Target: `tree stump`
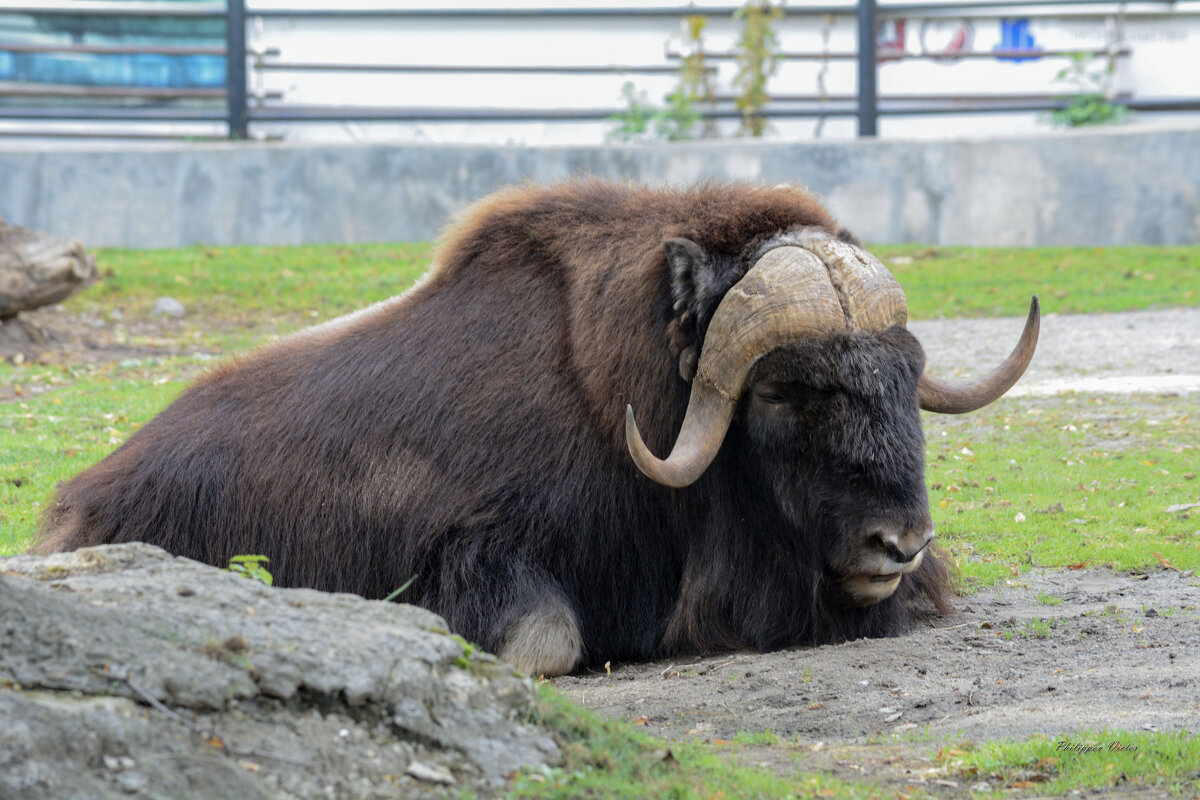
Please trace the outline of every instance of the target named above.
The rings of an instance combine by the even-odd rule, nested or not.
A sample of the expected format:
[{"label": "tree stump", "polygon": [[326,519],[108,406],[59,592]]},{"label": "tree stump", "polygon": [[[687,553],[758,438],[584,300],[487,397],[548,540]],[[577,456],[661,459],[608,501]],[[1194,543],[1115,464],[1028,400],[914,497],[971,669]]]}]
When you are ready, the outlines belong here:
[{"label": "tree stump", "polygon": [[78,240],[68,239],[51,234],[32,231],[20,226],[10,226],[0,217],[0,323],[15,317],[19,312],[58,302],[91,284],[97,276],[95,259]]}]

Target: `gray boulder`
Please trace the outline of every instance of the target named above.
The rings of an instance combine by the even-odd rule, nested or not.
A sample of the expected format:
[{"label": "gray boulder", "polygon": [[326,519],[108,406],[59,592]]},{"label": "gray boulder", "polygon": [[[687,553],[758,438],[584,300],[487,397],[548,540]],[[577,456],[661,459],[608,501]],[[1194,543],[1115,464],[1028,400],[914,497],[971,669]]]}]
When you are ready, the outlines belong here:
[{"label": "gray boulder", "polygon": [[546,732],[530,722],[537,702],[534,683],[491,655],[475,651],[448,635],[443,619],[420,608],[298,589],[278,589],[138,543],[85,549],[73,553],[0,559],[0,798],[200,798],[457,797],[464,789],[484,796],[496,793],[513,769],[556,761],[558,749]]}]

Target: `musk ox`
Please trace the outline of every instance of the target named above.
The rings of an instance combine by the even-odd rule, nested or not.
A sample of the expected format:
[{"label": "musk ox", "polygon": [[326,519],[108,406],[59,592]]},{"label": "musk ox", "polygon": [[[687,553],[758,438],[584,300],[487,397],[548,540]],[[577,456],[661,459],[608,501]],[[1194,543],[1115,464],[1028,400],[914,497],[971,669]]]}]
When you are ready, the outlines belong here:
[{"label": "musk ox", "polygon": [[929,545],[934,534],[924,482],[924,445],[918,409],[955,413],[977,409],[1004,394],[1026,368],[1036,343],[1039,314],[1035,297],[1021,341],[1007,361],[977,381],[952,385],[925,374],[923,348],[906,329],[906,298],[888,270],[854,241],[811,196],[795,188],[709,185],[682,191],[580,181],[509,189],[477,203],[447,230],[428,277],[403,295],[305,331],[220,367],[190,388],[111,455],[61,487],[37,546],[44,551],[139,540],[215,565],[237,554],[265,554],[278,583],[382,597],[417,576],[402,598],[441,613],[453,629],[531,674],[562,674],[583,665],[730,648],[768,649],[898,633],[915,612],[944,606],[944,568]]}]

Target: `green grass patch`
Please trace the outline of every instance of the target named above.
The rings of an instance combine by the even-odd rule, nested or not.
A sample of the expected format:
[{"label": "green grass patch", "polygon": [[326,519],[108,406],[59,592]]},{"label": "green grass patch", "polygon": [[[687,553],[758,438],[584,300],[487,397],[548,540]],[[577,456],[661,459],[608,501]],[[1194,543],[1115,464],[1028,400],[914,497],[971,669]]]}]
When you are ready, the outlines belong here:
[{"label": "green grass patch", "polygon": [[[129,320],[145,319],[157,297],[172,296],[194,312],[187,320],[218,320],[252,326],[268,323],[282,331],[335,316],[401,292],[427,269],[434,247],[431,243],[411,243],[269,247],[195,247],[155,250],[102,249],[96,253],[103,278],[93,287],[66,302],[66,307],[105,316],[116,310]],[[908,293],[911,318],[1022,315],[1032,294],[1039,294],[1046,312],[1077,313],[1185,306],[1200,304],[1194,277],[1200,265],[1200,247],[1022,248],[919,247],[887,245],[872,248],[887,263]],[[254,338],[231,341],[231,345],[244,348]],[[192,332],[203,335],[206,329],[196,326]]]},{"label": "green grass patch", "polygon": [[1036,601],[1040,604],[1053,606],[1062,604],[1062,599],[1045,592],[1039,592],[1036,596]]},{"label": "green grass patch", "polygon": [[1200,301],[1195,277],[1200,266],[1200,247],[1109,247],[993,248],[898,246],[889,245],[870,248],[895,274],[908,297],[910,319],[1024,315],[1032,294],[1039,294],[1044,312],[1065,313],[1089,313],[1198,305]]},{"label": "green grass patch", "polygon": [[1042,639],[1049,638],[1054,630],[1067,624],[1067,620],[1059,618],[1044,619],[1036,617],[1023,623],[1020,627],[1005,629],[1002,636],[1007,640],[1011,640],[1015,638],[1035,638]]},{"label": "green grass patch", "polygon": [[[168,295],[184,304],[188,312],[175,333],[178,341],[229,352],[249,348],[269,338],[358,309],[405,291],[427,270],[433,249],[430,243],[399,243],[395,244],[315,245],[279,247],[194,247],[154,250],[100,249],[96,255],[101,278],[94,286],[63,303],[66,310],[87,313],[107,320],[118,319],[125,327],[150,319],[155,300]],[[147,343],[130,333],[130,344]]]},{"label": "green grass patch", "polygon": [[195,370],[195,362],[188,359],[173,359],[148,366],[144,363],[41,369],[36,374],[45,375],[49,390],[16,402],[0,403],[0,545],[0,555],[10,555],[25,549],[31,542],[42,513],[51,499],[56,485],[106,456],[173,399],[187,382],[171,375]]},{"label": "green grass patch", "polygon": [[[523,798],[608,798],[619,799],[666,798],[684,800],[705,798],[752,799],[818,797],[841,798],[864,798],[884,796],[877,787],[867,784],[848,784],[828,776],[802,774],[783,778],[765,770],[736,766],[709,745],[659,741],[635,730],[629,723],[606,719],[570,703],[549,686],[540,688],[539,717],[553,731],[563,755],[561,764],[520,773],[509,787],[508,796]],[[776,744],[774,736],[760,744]]]},{"label": "green grass patch", "polygon": [[241,314],[298,314],[322,318],[350,311],[401,292],[426,270],[432,248],[428,243],[313,245],[278,247],[195,247],[155,250],[103,249],[97,252],[98,266],[104,277],[96,286],[66,302],[66,308],[117,307],[134,315],[148,313],[157,297],[170,296],[207,315],[234,316]]},{"label": "green grass patch", "polygon": [[1200,737],[1184,732],[1117,731],[1084,732],[1055,738],[1039,737],[1024,741],[994,741],[975,746],[962,742],[938,752],[937,758],[950,774],[970,782],[987,780],[995,789],[998,796],[1012,796],[1011,789],[1033,790],[1040,796],[1060,796],[1075,789],[1112,789],[1120,786],[1124,792],[1137,787],[1154,788],[1175,795],[1190,791],[1200,777]]},{"label": "green grass patch", "polygon": [[1200,515],[1196,511],[1170,512],[1169,507],[1200,501],[1200,415],[1195,415],[1195,396],[1149,396],[1115,397],[1075,395],[1057,399],[1007,398],[969,416],[926,415],[927,479],[939,545],[956,564],[968,589],[998,583],[1031,567],[1072,568],[1107,566],[1117,570],[1157,568],[1200,569]]}]

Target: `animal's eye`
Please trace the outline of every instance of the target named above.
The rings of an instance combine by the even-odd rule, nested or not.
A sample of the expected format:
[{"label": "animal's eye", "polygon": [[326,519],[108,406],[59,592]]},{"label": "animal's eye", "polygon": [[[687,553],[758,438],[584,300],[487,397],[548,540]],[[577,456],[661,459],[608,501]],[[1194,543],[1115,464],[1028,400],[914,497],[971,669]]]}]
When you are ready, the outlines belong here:
[{"label": "animal's eye", "polygon": [[756,391],[756,397],[763,402],[770,404],[779,404],[787,402],[787,399],[779,393],[767,391]]}]

